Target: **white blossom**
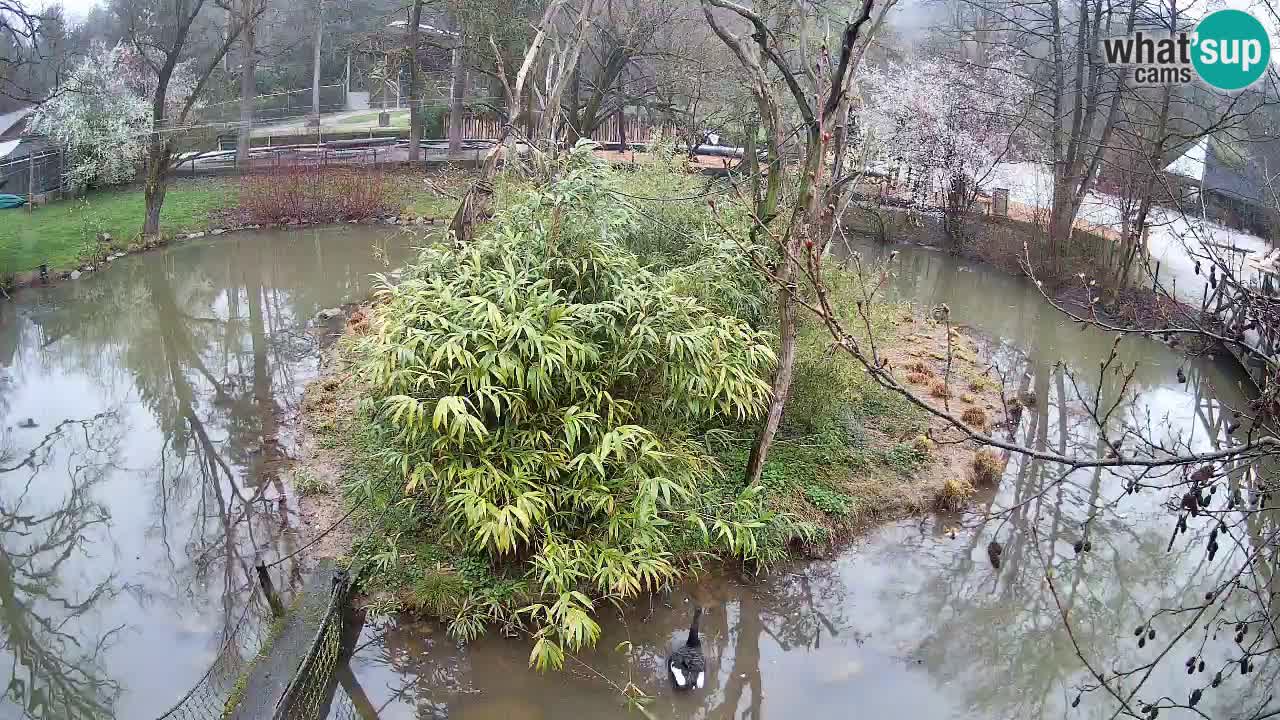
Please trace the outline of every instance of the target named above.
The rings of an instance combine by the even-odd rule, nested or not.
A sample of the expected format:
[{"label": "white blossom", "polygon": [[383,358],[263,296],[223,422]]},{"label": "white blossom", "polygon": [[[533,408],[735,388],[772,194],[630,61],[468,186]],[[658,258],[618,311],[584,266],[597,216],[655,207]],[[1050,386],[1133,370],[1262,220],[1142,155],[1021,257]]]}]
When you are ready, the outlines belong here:
[{"label": "white blossom", "polygon": [[[33,132],[48,135],[67,151],[65,180],[73,186],[98,186],[126,182],[134,177],[145,152],[148,137],[154,126],[152,102],[157,82],[152,66],[126,45],[118,44],[113,47],[98,44],[73,70],[61,88],[34,112],[31,127]],[[167,90],[164,112],[166,119],[177,115],[197,83],[189,60],[176,66]]]},{"label": "white blossom", "polygon": [[870,144],[870,157],[915,167],[935,188],[944,189],[957,175],[971,182],[987,174],[1007,147],[1030,98],[1030,86],[1010,57],[988,57],[982,62],[968,63],[945,59],[918,59],[868,68],[859,80],[863,108],[860,118],[864,142]]}]

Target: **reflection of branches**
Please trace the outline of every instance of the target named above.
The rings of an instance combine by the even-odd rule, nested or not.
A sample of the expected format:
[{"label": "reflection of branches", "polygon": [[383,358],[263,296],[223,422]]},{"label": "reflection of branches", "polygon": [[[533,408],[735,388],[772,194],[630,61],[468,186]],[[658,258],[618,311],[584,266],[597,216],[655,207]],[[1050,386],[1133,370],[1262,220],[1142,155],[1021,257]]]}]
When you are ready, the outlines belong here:
[{"label": "reflection of branches", "polygon": [[34,470],[38,468],[37,459],[43,451],[46,455],[53,443],[61,434],[64,428],[74,425],[80,425],[85,432],[86,445],[89,441],[88,431],[95,423],[108,418],[115,420],[115,413],[110,411],[99,413],[88,419],[82,420],[66,419],[60,422],[35,446],[31,448],[23,459],[16,464],[7,466],[0,466],[0,473],[12,472],[28,466]]},{"label": "reflection of branches", "polygon": [[[106,463],[92,462],[75,467],[73,457],[79,451],[93,456],[106,452],[96,441],[105,440],[113,446],[119,437],[99,438],[96,433],[104,423],[116,421],[116,414],[107,412],[86,420],[64,420],[27,454],[26,459],[7,473],[29,465],[34,472],[16,496],[0,498],[0,630],[4,634],[1,648],[13,658],[7,696],[22,707],[26,718],[64,718],[71,720],[108,717],[120,687],[102,674],[100,657],[122,627],[113,628],[88,644],[75,633],[78,622],[93,612],[98,604],[120,592],[110,575],[93,586],[80,598],[59,593],[60,577],[66,563],[85,547],[90,530],[109,521],[107,510],[90,497],[94,486],[101,478]],[[67,436],[63,430],[74,425],[84,429],[84,447],[68,453],[70,486],[60,504],[48,511],[38,508],[48,492],[43,475],[38,487],[36,471],[56,448],[56,441]]]}]

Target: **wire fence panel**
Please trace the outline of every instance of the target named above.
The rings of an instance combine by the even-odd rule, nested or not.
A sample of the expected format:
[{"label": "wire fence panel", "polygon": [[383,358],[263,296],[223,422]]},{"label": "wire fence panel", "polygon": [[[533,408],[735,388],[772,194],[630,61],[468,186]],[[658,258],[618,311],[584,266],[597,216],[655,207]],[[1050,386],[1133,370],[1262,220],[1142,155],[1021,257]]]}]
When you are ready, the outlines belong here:
[{"label": "wire fence panel", "polygon": [[[311,88],[306,88],[256,96],[254,100],[254,123],[285,120],[309,115],[313,109]],[[240,117],[240,100],[232,100],[205,106],[200,112],[200,116],[207,122],[239,123]],[[320,86],[320,113],[340,111],[346,108],[346,87],[342,84]]]},{"label": "wire fence panel", "polygon": [[335,571],[330,598],[311,646],[276,705],[273,720],[323,720],[328,716],[338,680],[336,672],[342,659],[345,613],[350,591],[349,577],[345,571]]},{"label": "wire fence panel", "polygon": [[62,165],[60,155],[56,150],[41,152],[0,162],[0,193],[26,196],[30,194],[41,194],[58,190],[62,187]]},{"label": "wire fence panel", "polygon": [[158,716],[157,720],[221,720],[239,699],[239,694],[243,689],[243,679],[264,648],[268,647],[272,624],[270,614],[255,592],[250,598],[239,620],[227,635],[217,656],[204,676],[166,712]]}]

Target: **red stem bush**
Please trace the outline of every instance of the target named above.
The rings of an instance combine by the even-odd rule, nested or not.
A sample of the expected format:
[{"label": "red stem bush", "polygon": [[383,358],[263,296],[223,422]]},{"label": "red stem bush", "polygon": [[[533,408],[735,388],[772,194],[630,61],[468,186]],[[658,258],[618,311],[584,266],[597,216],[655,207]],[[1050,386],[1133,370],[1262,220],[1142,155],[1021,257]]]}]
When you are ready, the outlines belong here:
[{"label": "red stem bush", "polygon": [[306,223],[332,223],[373,218],[399,213],[401,206],[396,200],[393,186],[381,170],[340,167],[320,168],[298,165],[282,165],[261,173],[247,175],[242,178],[240,188],[240,208],[245,224]]}]

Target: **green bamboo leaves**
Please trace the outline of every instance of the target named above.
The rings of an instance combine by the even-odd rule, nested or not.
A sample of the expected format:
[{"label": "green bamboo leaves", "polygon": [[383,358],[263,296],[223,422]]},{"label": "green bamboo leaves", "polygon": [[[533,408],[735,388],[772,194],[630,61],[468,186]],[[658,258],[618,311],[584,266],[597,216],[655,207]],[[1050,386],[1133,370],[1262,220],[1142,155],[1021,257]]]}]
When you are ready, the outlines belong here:
[{"label": "green bamboo leaves", "polygon": [[361,342],[362,375],[373,391],[375,417],[387,441],[382,458],[404,475],[406,494],[423,493],[441,506],[452,540],[499,562],[521,561],[543,597],[520,612],[538,628],[531,663],[538,667],[561,667],[565,653],[594,642],[600,630],[591,617],[595,599],[624,600],[657,588],[676,575],[671,540],[694,523],[711,544],[750,557],[764,522],[752,497],[730,508],[701,508],[699,488],[716,469],[702,446],[690,439],[699,428],[759,417],[770,399],[767,378],[775,361],[766,333],[677,292],[664,276],[650,272],[615,240],[635,217],[608,194],[612,173],[587,158],[573,157],[560,182],[526,195],[499,214],[487,232],[461,250],[427,247],[399,286],[384,286],[373,332]]}]

